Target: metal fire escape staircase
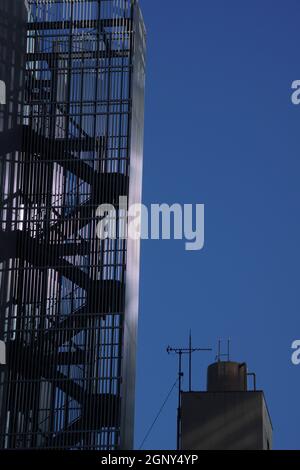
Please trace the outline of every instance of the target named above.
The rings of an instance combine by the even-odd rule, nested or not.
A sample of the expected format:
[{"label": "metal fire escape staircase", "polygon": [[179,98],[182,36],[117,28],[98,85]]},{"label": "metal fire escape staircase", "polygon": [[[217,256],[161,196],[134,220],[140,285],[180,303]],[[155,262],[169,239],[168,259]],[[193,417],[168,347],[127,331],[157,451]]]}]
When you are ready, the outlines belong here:
[{"label": "metal fire escape staircase", "polygon": [[[29,343],[17,339],[7,342],[7,365],[12,375],[21,375],[26,383],[44,380],[49,382],[79,404],[81,409],[79,417],[56,432],[45,432],[44,446],[54,448],[62,444],[69,447],[75,446],[84,436],[81,429],[96,430],[105,427],[118,426],[120,409],[120,396],[113,393],[96,393],[83,387],[78,381],[61,372],[61,366],[82,365],[87,359],[84,349],[72,347],[73,351],[62,352],[60,347],[71,342],[76,335],[84,330],[95,314],[105,317],[105,314],[124,313],[124,282],[119,280],[95,280],[89,273],[64,258],[77,255],[87,255],[92,251],[91,242],[79,237],[78,233],[95,217],[95,210],[102,202],[116,205],[120,196],[128,195],[129,182],[127,174],[98,171],[73,154],[83,151],[96,151],[101,159],[105,157],[106,145],[106,137],[92,138],[82,129],[79,130],[81,137],[67,138],[46,137],[29,125],[23,127],[23,140],[22,151],[26,169],[29,161],[45,163],[50,172],[54,163],[59,164],[62,168],[90,186],[90,197],[83,202],[72,207],[68,214],[56,217],[56,221],[49,224],[37,233],[22,230],[0,231],[0,247],[6,246],[6,250],[0,248],[0,261],[15,258],[43,272],[47,269],[54,270],[61,278],[65,278],[85,292],[86,302],[68,315],[61,318],[59,312],[55,319],[49,319],[47,328],[43,327],[35,330]],[[47,103],[53,101],[53,80],[38,80],[27,74],[27,83],[31,83],[27,93],[29,106],[37,100]],[[71,59],[58,52],[28,53],[27,61],[47,61],[51,71],[55,61]],[[128,56],[129,51],[112,51],[108,46],[102,51],[79,52],[80,58],[95,58]],[[52,25],[42,22],[29,24],[29,30],[58,28],[62,26],[57,22]],[[23,200],[24,205],[32,203],[31,196],[20,190],[15,196]],[[66,243],[62,243],[62,239],[69,240],[77,233],[76,241]],[[114,409],[116,413],[107,415],[106,409]],[[34,404],[25,402],[22,406],[31,408]],[[109,26],[111,21],[102,22],[101,27]],[[84,22],[77,21],[77,27],[84,27]],[[18,399],[11,394],[11,402]],[[72,60],[78,57],[73,53]],[[55,72],[51,77],[56,80]],[[99,22],[95,22],[95,27],[99,26]],[[65,21],[64,28],[69,28]],[[21,299],[15,299],[16,304]]]}]

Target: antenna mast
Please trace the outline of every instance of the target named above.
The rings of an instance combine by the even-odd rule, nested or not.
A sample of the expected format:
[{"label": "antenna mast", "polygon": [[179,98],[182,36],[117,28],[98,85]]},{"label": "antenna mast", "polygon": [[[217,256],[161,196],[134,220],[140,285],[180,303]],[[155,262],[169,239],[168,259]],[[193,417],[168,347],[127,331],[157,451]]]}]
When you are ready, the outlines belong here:
[{"label": "antenna mast", "polygon": [[195,352],[213,351],[211,348],[192,348],[192,334],[190,330],[189,339],[189,348],[174,348],[170,346],[167,347],[167,353],[170,354],[172,353],[178,355],[178,397],[177,420],[177,450],[180,450],[181,425],[181,401],[182,383],[182,379],[184,375],[182,369],[182,356],[187,353],[189,357],[189,392],[193,391],[192,390],[192,354]]}]

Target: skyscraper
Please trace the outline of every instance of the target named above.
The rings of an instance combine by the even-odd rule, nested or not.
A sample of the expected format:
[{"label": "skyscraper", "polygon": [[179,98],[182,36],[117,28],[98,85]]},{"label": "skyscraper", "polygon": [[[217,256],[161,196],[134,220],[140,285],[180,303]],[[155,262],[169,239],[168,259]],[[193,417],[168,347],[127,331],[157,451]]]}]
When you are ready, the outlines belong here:
[{"label": "skyscraper", "polygon": [[97,207],[102,204],[114,204],[119,217],[123,216],[118,208],[119,196],[128,196],[128,204],[141,202],[145,68],[145,28],[137,0],[2,0],[0,6],[3,23],[0,28],[1,48],[0,81],[6,94],[0,105],[0,139],[1,145],[0,178],[1,185],[0,230],[0,340],[5,352],[0,369],[0,447],[10,449],[25,448],[72,449],[108,449],[133,448],[133,435],[136,339],[139,284],[139,240],[101,239],[97,237]]}]

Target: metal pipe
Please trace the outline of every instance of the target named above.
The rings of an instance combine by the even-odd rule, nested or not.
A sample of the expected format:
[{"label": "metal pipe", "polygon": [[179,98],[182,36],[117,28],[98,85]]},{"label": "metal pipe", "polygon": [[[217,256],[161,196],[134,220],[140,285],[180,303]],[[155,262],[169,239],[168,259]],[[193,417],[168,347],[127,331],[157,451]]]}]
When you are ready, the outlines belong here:
[{"label": "metal pipe", "polygon": [[256,374],[254,373],[247,373],[247,376],[252,376],[253,378],[253,383],[254,391],[255,391],[257,390],[256,385]]},{"label": "metal pipe", "polygon": [[192,390],[192,334],[190,329],[189,342],[189,392],[193,391]]},{"label": "metal pipe", "polygon": [[177,450],[180,450],[180,446],[181,428],[181,395],[182,379],[183,375],[182,370],[182,351],[179,351],[179,374],[178,372],[179,378],[179,387],[178,400],[177,419]]}]

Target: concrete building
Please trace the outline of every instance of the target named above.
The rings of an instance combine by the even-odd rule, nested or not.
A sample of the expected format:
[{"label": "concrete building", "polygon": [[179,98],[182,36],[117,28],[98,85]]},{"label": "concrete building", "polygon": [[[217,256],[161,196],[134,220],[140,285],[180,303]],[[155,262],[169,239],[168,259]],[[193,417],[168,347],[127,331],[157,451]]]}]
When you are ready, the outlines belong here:
[{"label": "concrete building", "polygon": [[248,376],[253,374],[247,374],[247,367],[245,363],[225,362],[220,361],[211,365],[208,369],[206,392],[183,392],[181,398],[182,405],[181,412],[181,449],[186,450],[270,450],[272,446],[272,425],[263,391],[256,391],[256,383],[253,390],[248,390]]}]

